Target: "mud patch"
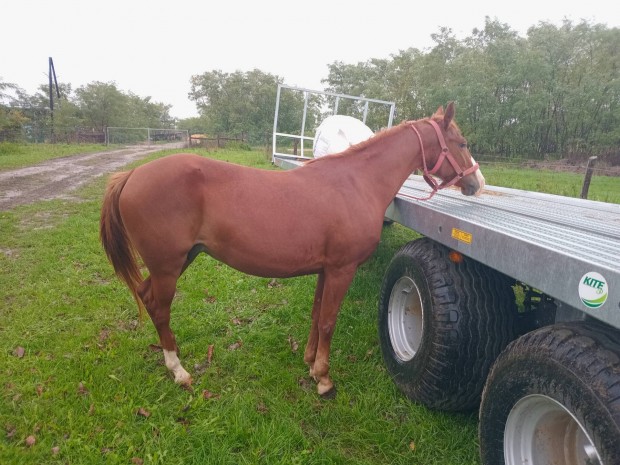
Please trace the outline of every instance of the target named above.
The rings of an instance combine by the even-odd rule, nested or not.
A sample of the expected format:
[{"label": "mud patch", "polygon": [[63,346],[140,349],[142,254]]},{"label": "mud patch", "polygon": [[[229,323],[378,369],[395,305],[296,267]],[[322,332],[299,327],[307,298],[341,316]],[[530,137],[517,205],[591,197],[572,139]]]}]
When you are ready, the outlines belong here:
[{"label": "mud patch", "polygon": [[175,143],[155,146],[137,146],[120,149],[53,159],[30,167],[0,172],[0,211],[7,211],[18,206],[32,203],[42,200],[51,200],[55,199],[76,200],[70,193],[95,178],[121,169],[129,163],[143,158],[152,153],[162,150],[183,148],[183,144]]}]

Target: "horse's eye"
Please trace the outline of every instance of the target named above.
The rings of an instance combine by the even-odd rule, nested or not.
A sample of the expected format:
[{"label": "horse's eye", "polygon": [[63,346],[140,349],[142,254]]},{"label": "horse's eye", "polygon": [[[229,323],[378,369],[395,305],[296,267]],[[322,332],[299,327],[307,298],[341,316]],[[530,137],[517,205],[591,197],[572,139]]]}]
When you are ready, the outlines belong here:
[{"label": "horse's eye", "polygon": [[467,144],[466,142],[464,143],[459,144],[460,148],[464,149],[467,148]]}]

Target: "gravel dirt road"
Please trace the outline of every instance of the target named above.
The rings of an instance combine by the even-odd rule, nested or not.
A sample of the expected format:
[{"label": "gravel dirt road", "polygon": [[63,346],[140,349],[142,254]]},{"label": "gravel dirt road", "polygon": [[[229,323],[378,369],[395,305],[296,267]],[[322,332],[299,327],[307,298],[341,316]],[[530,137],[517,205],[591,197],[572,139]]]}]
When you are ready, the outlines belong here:
[{"label": "gravel dirt road", "polygon": [[154,146],[135,146],[101,152],[70,156],[51,160],[25,168],[9,170],[0,172],[0,211],[7,211],[17,206],[32,203],[39,200],[64,199],[72,199],[72,192],[81,186],[95,178],[113,172],[121,170],[125,165],[145,157],[150,154],[165,149],[183,148],[182,144],[178,143]]}]

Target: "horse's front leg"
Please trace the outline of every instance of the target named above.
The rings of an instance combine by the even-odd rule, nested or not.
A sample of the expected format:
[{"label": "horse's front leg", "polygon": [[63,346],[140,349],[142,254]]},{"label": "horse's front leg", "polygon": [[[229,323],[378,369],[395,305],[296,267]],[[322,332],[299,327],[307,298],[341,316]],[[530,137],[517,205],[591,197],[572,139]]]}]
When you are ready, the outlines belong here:
[{"label": "horse's front leg", "polygon": [[309,366],[310,376],[314,377],[313,366],[315,361],[317,348],[319,339],[318,329],[318,325],[322,299],[324,284],[324,274],[319,272],[316,286],[311,318],[312,318],[310,331],[304,355],[304,361]]},{"label": "horse's front leg", "polygon": [[320,311],[317,325],[318,339],[314,363],[310,371],[317,382],[317,393],[323,397],[333,397],[335,394],[335,387],[329,376],[329,359],[331,342],[340,306],[352,281],[357,267],[349,267],[345,269],[329,270],[324,271],[324,280],[323,291],[320,301]]},{"label": "horse's front leg", "polygon": [[178,357],[178,350],[174,334],[170,328],[170,309],[176,288],[176,278],[168,276],[160,277],[151,276],[144,281],[139,290],[139,294],[159,335],[161,345],[163,350],[166,367],[173,373],[174,377],[175,383],[186,386],[190,386],[192,381],[191,376],[183,367]]}]

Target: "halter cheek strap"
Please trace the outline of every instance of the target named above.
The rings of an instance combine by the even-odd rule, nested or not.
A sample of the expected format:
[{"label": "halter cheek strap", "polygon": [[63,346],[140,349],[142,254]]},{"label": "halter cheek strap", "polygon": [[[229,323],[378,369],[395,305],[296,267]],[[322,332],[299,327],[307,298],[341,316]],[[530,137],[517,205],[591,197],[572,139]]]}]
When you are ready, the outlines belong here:
[{"label": "halter cheek strap", "polygon": [[[436,133],[441,149],[441,151],[433,168],[428,171],[426,160],[423,141],[420,133],[413,123],[409,125],[417,136],[421,147],[423,166],[423,178],[432,189],[431,193],[428,197],[422,198],[406,195],[405,196],[418,200],[427,200],[433,197],[437,191],[451,186],[455,184],[464,177],[476,171],[479,167],[477,162],[473,166],[463,170],[456,160],[454,156],[449,150],[438,124],[433,119],[424,120],[433,127]],[[440,168],[446,159],[451,165],[456,173],[455,177],[449,181],[445,181],[439,184],[433,176]]]}]

